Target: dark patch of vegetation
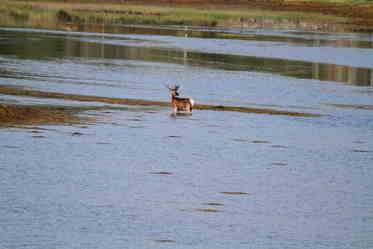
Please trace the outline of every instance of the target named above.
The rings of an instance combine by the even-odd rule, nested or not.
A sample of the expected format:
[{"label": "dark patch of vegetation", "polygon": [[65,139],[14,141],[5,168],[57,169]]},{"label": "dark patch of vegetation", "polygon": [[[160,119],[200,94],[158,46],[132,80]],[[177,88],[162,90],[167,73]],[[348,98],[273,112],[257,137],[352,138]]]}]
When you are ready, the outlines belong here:
[{"label": "dark patch of vegetation", "polygon": [[[31,125],[68,125],[80,123],[85,120],[77,116],[78,110],[71,108],[51,106],[30,106],[18,105],[0,104],[0,126],[4,126]],[[85,121],[89,121],[86,118]]]},{"label": "dark patch of vegetation", "polygon": [[67,23],[72,22],[73,18],[72,17],[67,11],[63,10],[59,10],[57,13],[57,18],[59,22]]},{"label": "dark patch of vegetation", "polygon": [[205,203],[205,205],[214,206],[224,206],[224,204],[223,203],[213,202],[207,202],[209,203]]},{"label": "dark patch of vegetation", "polygon": [[202,212],[215,213],[222,212],[221,210],[209,208],[198,208],[194,210]]},{"label": "dark patch of vegetation", "polygon": [[157,172],[150,172],[150,174],[167,175],[171,175],[174,173],[170,172],[164,171],[159,171]]},{"label": "dark patch of vegetation", "polygon": [[271,143],[269,141],[259,140],[253,140],[252,143],[261,144],[266,144]]},{"label": "dark patch of vegetation", "polygon": [[355,149],[351,151],[354,151],[352,152],[363,153],[369,153],[373,151],[367,150]]}]

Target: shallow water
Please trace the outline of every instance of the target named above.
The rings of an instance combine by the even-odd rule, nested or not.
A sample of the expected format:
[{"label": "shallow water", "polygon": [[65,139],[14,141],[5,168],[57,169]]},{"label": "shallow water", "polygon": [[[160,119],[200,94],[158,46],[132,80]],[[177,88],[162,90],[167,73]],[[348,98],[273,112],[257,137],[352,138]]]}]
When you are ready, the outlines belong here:
[{"label": "shallow water", "polygon": [[117,26],[102,27],[86,26],[75,32],[45,30],[0,28],[0,87],[48,92],[168,102],[169,96],[164,84],[182,85],[181,96],[192,96],[198,104],[263,108],[322,114],[322,117],[300,117],[201,110],[194,110],[193,115],[169,116],[170,109],[162,106],[140,107],[47,98],[0,94],[0,103],[17,104],[78,106],[103,106],[107,108],[81,112],[81,116],[95,117],[97,122],[86,125],[46,126],[22,128],[0,128],[0,248],[106,248],[171,248],[340,249],[373,249],[373,99],[373,36],[369,34],[349,33],[322,33],[266,30],[198,29],[171,27]]}]

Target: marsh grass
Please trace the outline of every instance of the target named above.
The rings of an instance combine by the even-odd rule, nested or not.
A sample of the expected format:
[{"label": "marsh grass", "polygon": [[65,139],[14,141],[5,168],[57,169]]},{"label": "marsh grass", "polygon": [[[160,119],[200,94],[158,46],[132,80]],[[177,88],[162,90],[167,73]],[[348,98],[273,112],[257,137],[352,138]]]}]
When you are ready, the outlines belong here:
[{"label": "marsh grass", "polygon": [[18,105],[0,104],[0,127],[7,127],[23,125],[66,125],[79,124],[90,121],[86,118],[82,118],[77,115],[81,110],[78,108],[68,108],[53,106],[28,106]]},{"label": "marsh grass", "polygon": [[62,23],[67,22],[58,18],[58,12],[63,11],[66,13],[73,24],[141,24],[164,25],[187,25],[210,26],[239,26],[243,20],[253,20],[257,21],[266,20],[272,20],[278,22],[283,20],[287,22],[292,21],[296,22],[307,21],[329,22],[331,21],[339,23],[345,22],[343,18],[338,18],[322,15],[296,13],[292,12],[255,10],[251,9],[227,9],[219,8],[201,9],[190,7],[147,6],[130,4],[107,4],[93,3],[90,1],[75,3],[77,2],[57,2],[33,0],[31,1],[20,1],[0,0],[0,5],[1,25],[7,25],[12,22],[23,26],[38,27],[42,25],[55,27]]}]

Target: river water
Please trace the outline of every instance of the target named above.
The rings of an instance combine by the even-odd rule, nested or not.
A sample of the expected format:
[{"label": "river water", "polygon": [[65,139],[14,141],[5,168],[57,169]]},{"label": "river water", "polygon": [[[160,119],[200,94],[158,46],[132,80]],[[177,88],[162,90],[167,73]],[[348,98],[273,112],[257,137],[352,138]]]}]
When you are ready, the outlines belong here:
[{"label": "river water", "polygon": [[259,108],[316,114],[321,116],[309,117],[201,110],[194,110],[192,115],[170,116],[170,108],[162,106],[132,106],[46,97],[0,94],[0,103],[39,106],[102,107],[81,112],[81,116],[95,119],[87,124],[57,125],[40,125],[36,127],[0,127],[0,249],[71,249],[75,248],[106,249],[130,248],[253,249],[373,249],[373,34],[359,33],[304,32],[289,30],[211,29],[202,28],[135,26],[82,26],[70,31],[12,28],[0,28],[0,88],[152,101],[169,101],[169,94],[164,84],[181,85],[181,95],[191,97],[199,104]]}]

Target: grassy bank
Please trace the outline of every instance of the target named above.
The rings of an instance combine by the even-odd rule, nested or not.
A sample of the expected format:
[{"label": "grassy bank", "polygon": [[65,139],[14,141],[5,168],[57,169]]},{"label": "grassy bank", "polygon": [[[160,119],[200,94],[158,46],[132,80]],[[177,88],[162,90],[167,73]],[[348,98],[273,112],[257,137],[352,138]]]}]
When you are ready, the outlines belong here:
[{"label": "grassy bank", "polygon": [[273,23],[288,22],[298,23],[302,22],[317,23],[344,23],[346,18],[330,16],[321,14],[303,14],[299,12],[276,11],[272,11],[247,7],[239,7],[233,5],[229,8],[218,4],[214,7],[197,8],[192,6],[184,7],[180,5],[174,6],[168,6],[161,4],[154,6],[124,3],[120,4],[121,1],[114,0],[110,3],[103,4],[98,0],[88,0],[76,2],[67,0],[61,1],[31,0],[26,1],[0,0],[0,25],[11,26],[21,26],[55,28],[67,23],[78,24],[141,24],[164,25],[186,25],[209,26],[244,26],[245,23],[260,22],[269,20]]},{"label": "grassy bank", "polygon": [[[225,0],[210,0],[206,1],[196,0],[25,0],[28,1],[43,3],[49,2],[62,3],[82,3],[105,4],[121,4],[132,3],[145,4],[154,3],[166,5],[197,5],[201,6],[201,4],[205,6],[210,5],[210,6],[215,5],[213,6],[220,5],[243,5],[247,4],[248,0],[233,0],[229,1]],[[284,1],[301,2],[309,2],[330,3],[351,4],[373,4],[373,0],[286,0]],[[23,0],[12,0],[15,1],[25,1]]]}]

